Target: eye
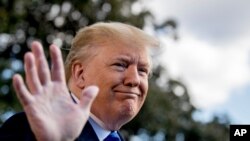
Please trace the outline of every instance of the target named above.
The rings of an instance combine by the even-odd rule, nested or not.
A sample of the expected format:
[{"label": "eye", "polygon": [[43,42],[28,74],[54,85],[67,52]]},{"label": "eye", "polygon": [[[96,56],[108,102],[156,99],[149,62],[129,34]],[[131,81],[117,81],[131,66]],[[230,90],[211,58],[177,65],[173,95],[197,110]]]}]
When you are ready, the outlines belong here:
[{"label": "eye", "polygon": [[117,62],[112,65],[115,69],[116,69],[120,71],[122,71],[126,69],[128,65],[125,63],[119,62]]},{"label": "eye", "polygon": [[114,65],[118,67],[124,67],[124,68],[128,66],[124,63],[115,63]]},{"label": "eye", "polygon": [[148,71],[149,72],[147,68],[138,68],[139,73],[140,73],[144,75],[148,75]]},{"label": "eye", "polygon": [[125,67],[125,64],[123,63],[114,63],[115,66],[121,67]]}]

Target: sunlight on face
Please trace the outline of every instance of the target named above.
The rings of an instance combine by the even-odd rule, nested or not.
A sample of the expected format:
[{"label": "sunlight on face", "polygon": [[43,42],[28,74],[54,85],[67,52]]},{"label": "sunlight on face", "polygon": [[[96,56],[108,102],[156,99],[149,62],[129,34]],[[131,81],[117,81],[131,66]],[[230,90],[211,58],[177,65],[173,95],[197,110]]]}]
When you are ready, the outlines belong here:
[{"label": "sunlight on face", "polygon": [[91,85],[97,85],[100,89],[99,95],[97,97],[92,106],[91,112],[100,119],[106,124],[111,124],[106,128],[118,128],[129,121],[137,114],[144,102],[147,94],[148,88],[148,77],[150,70],[149,57],[147,51],[145,47],[136,47],[130,46],[128,47],[122,44],[116,44],[112,43],[104,46],[98,47],[96,51],[98,52],[96,56],[88,63],[86,68],[84,72],[85,84],[86,86]]}]

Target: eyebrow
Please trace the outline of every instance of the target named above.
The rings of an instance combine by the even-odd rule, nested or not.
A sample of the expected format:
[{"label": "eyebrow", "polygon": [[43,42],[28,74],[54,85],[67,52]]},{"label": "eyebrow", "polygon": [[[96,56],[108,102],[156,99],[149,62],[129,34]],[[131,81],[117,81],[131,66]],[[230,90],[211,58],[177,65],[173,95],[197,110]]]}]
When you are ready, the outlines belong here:
[{"label": "eyebrow", "polygon": [[[131,64],[136,62],[135,59],[136,58],[131,58],[130,56],[126,55],[121,55],[115,58],[115,60],[117,60],[125,62],[131,63]],[[140,62],[137,64],[141,67],[146,67],[150,69],[151,67],[151,65],[149,63],[145,62]]]}]

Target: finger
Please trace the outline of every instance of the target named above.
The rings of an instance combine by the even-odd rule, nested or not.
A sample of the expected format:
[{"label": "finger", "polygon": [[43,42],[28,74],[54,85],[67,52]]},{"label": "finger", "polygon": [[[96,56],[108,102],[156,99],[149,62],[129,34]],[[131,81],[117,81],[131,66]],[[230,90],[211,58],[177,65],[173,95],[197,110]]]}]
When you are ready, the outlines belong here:
[{"label": "finger", "polygon": [[19,100],[23,107],[27,105],[31,102],[33,97],[32,96],[27,89],[25,85],[21,76],[17,74],[13,76],[13,85],[17,96]]},{"label": "finger", "polygon": [[80,99],[80,103],[79,104],[82,109],[84,110],[88,109],[86,110],[90,110],[90,108],[93,102],[99,91],[99,88],[96,86],[90,86],[86,88],[85,88],[82,93],[82,95]]},{"label": "finger", "polygon": [[25,62],[25,66],[26,82],[28,87],[31,93],[33,94],[38,92],[40,87],[41,87],[41,85],[38,75],[37,68],[36,68],[34,55],[30,52],[28,53],[26,53],[24,58]]},{"label": "finger", "polygon": [[45,84],[50,81],[50,73],[48,65],[43,49],[42,45],[39,42],[35,41],[32,44],[32,51],[34,54],[36,60],[36,64],[38,72],[38,74],[41,84]]},{"label": "finger", "polygon": [[50,52],[52,65],[51,70],[51,75],[52,81],[60,81],[65,83],[65,77],[64,66],[62,58],[62,55],[60,49],[55,45],[51,45],[50,48]]}]

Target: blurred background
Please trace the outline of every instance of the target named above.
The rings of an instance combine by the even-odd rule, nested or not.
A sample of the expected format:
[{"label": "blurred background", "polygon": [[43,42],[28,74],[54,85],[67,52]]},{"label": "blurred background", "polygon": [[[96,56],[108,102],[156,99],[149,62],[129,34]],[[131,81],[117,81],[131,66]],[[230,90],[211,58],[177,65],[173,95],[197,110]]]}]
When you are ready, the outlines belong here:
[{"label": "blurred background", "polygon": [[149,81],[150,87],[148,97],[141,111],[137,117],[121,129],[126,138],[131,141],[229,141],[229,124],[250,124],[250,115],[248,111],[249,104],[250,78],[249,68],[250,34],[250,1],[244,0],[212,0],[206,1],[188,0],[96,0],[74,0],[70,1],[56,0],[0,0],[0,121],[0,125],[13,114],[22,110],[13,90],[11,77],[16,73],[23,74],[23,54],[30,50],[30,41],[39,40],[44,45],[49,61],[48,50],[49,44],[54,43],[58,45],[65,56],[76,31],[80,28],[99,21],[116,21],[131,24],[143,29],[148,33],[160,39],[161,46],[158,50],[153,50],[154,66],[153,74]]}]

